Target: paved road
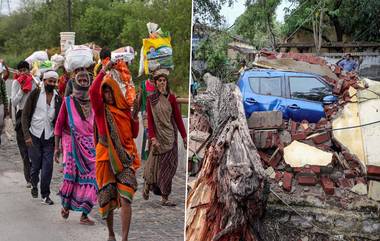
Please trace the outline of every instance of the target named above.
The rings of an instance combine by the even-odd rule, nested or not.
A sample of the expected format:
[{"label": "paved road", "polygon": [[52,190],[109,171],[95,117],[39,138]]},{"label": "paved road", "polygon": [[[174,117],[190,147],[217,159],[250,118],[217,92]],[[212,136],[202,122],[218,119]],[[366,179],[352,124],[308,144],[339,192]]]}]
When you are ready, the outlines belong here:
[{"label": "paved road", "polygon": [[[97,208],[93,210],[90,216],[97,220],[97,224],[92,227],[77,225],[80,215],[76,213],[71,213],[67,222],[60,217],[60,212],[59,197],[55,195],[50,195],[56,204],[52,206],[47,206],[40,203],[40,199],[33,199],[30,194],[30,189],[26,188],[22,173],[22,165],[15,141],[11,141],[0,147],[0,241],[52,241],[106,240],[107,234],[105,223],[98,215]],[[151,199],[147,201],[143,200],[141,195],[142,183],[141,173],[142,169],[138,171],[139,190],[136,195],[132,206],[133,214],[129,240],[158,241],[162,240],[169,241],[183,241],[184,225],[185,173],[185,153],[180,140],[180,161],[176,176],[173,181],[172,200],[177,203],[177,207],[161,207],[159,204],[159,197],[151,195]],[[61,169],[60,165],[55,164],[53,178],[51,187],[53,194],[57,192],[63,175],[58,171]],[[119,212],[115,212],[115,230],[118,235],[121,233],[121,229]],[[141,144],[141,137],[139,137],[136,142]],[[117,240],[121,240],[119,236]]]}]

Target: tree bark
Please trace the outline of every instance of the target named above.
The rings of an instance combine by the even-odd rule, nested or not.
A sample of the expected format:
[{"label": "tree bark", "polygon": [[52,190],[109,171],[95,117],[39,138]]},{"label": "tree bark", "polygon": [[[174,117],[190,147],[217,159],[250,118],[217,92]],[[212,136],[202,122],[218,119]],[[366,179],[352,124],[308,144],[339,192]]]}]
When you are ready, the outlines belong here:
[{"label": "tree bark", "polygon": [[[341,25],[338,17],[329,13],[329,11],[326,11],[326,14],[330,19],[334,26],[336,34],[336,41],[338,42],[342,42],[343,40],[343,29]],[[342,4],[343,0],[336,0],[332,11],[335,11],[340,8],[341,4]]]},{"label": "tree bark", "polygon": [[207,146],[202,168],[187,198],[187,212],[186,229],[187,241],[237,241],[241,240],[250,241],[256,241],[263,240],[260,236],[261,228],[261,222],[266,206],[267,198],[269,191],[269,185],[265,177],[261,161],[256,148],[250,136],[244,112],[240,90],[234,83],[224,84],[216,78],[207,73],[204,78],[208,86],[205,94],[198,95],[194,101],[198,106],[202,106],[203,111],[208,115],[213,133]]}]

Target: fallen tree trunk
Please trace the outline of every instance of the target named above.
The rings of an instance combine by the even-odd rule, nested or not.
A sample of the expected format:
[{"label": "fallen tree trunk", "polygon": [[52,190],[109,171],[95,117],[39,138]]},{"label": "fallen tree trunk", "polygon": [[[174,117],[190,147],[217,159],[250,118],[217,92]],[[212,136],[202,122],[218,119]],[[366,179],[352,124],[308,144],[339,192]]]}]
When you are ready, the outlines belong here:
[{"label": "fallen tree trunk", "polygon": [[186,233],[188,241],[218,241],[237,241],[241,240],[250,241],[256,241],[263,240],[260,236],[260,223],[265,210],[269,188],[257,150],[250,136],[244,112],[241,93],[236,84],[224,84],[218,79],[206,73],[204,78],[208,86],[206,93],[198,96],[194,101],[208,116],[212,131],[212,136],[207,146],[202,168],[194,185],[187,198],[187,208]]}]

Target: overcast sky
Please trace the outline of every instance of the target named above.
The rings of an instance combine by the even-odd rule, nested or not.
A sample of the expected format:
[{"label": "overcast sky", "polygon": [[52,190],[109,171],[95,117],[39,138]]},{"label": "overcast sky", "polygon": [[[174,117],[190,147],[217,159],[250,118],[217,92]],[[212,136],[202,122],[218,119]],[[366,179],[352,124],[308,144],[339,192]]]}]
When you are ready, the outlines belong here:
[{"label": "overcast sky", "polygon": [[[19,9],[20,3],[22,1],[18,0],[8,0],[10,1],[10,5],[11,11],[16,10],[18,7]],[[8,7],[7,0],[4,0],[0,1],[1,2],[3,2],[1,8],[2,6],[1,13],[1,14],[5,14],[8,15]]]},{"label": "overcast sky", "polygon": [[[227,26],[231,26],[234,22],[238,16],[239,17],[245,10],[245,5],[244,7],[245,0],[238,0],[230,7],[224,6],[221,11],[222,15],[226,18],[227,24]],[[278,8],[276,10],[276,17],[277,21],[282,22],[284,21],[284,11],[283,11],[285,7],[289,7],[291,4],[290,2],[286,0],[282,0],[282,2]]]}]

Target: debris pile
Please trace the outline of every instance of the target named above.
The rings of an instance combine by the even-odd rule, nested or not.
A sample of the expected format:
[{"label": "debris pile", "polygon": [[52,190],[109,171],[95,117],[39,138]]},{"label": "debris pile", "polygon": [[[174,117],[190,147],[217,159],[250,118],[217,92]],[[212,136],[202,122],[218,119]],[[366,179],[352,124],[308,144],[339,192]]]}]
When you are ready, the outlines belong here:
[{"label": "debris pile", "polygon": [[[367,184],[368,180],[380,180],[380,167],[367,165],[361,152],[356,150],[360,145],[354,145],[346,144],[345,132],[360,131],[361,127],[360,121],[352,122],[359,111],[347,107],[360,105],[358,92],[369,87],[362,82],[356,73],[345,73],[336,65],[328,65],[324,59],[315,56],[295,53],[278,53],[262,51],[254,64],[264,67],[270,67],[283,70],[292,70],[301,71],[297,66],[302,66],[302,71],[315,70],[314,73],[320,74],[333,87],[333,93],[339,97],[337,103],[324,106],[326,118],[322,118],[318,123],[309,123],[305,120],[299,123],[291,120],[282,122],[281,112],[254,112],[247,121],[253,141],[258,149],[264,168],[272,168],[275,174],[271,176],[287,191],[291,192],[291,185],[314,186],[318,184],[323,188],[326,194],[333,195],[335,188],[351,189],[356,185]],[[345,108],[354,118],[344,116]],[[358,139],[362,137],[357,135]],[[351,126],[344,124],[352,124]]]},{"label": "debris pile", "polygon": [[[344,73],[337,65],[327,65],[323,59],[315,56],[292,53],[276,53],[262,51],[255,62],[256,66],[286,71],[309,72],[319,74],[329,82],[338,98],[336,103],[325,106],[326,118],[320,119],[318,123],[309,123],[308,121],[296,122],[292,120],[284,120],[280,111],[262,112],[254,112],[247,120],[250,136],[257,149],[265,173],[270,183],[271,194],[268,200],[268,205],[260,236],[265,240],[300,240],[304,238],[311,240],[378,240],[380,232],[380,158],[380,149],[373,147],[380,135],[380,130],[376,124],[380,122],[380,97],[380,85],[376,83],[372,86],[370,81],[362,81],[356,73]],[[215,136],[215,129],[220,123],[212,123],[214,113],[202,107],[205,101],[199,99],[191,103],[189,157],[197,156],[197,160],[205,162],[204,156],[218,153],[216,149],[207,149],[210,143],[209,136]],[[202,172],[210,171],[211,166],[203,167]],[[356,221],[349,223],[347,219]]]}]

